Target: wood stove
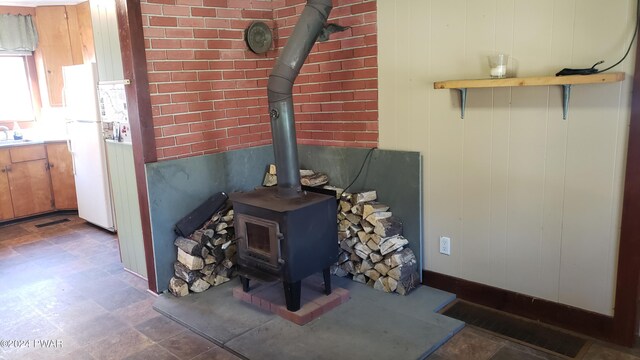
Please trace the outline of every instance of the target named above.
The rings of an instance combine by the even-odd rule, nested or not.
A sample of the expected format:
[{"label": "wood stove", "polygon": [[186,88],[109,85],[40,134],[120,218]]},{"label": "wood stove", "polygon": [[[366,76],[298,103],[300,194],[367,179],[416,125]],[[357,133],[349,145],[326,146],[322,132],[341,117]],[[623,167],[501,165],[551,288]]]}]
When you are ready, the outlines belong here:
[{"label": "wood stove", "polygon": [[275,188],[267,188],[245,193],[235,193],[230,196],[234,206],[236,234],[238,238],[238,271],[245,291],[249,291],[249,278],[265,281],[283,281],[287,310],[294,311],[300,309],[301,280],[319,271],[323,271],[325,286],[325,293],[330,294],[331,290],[329,268],[337,259],[338,250],[337,245],[336,202],[334,197],[311,192],[303,193],[300,197],[289,199],[279,197]]},{"label": "wood stove", "polygon": [[338,258],[336,214],[337,210],[335,197],[301,190],[292,94],[293,84],[312,47],[323,30],[332,7],[332,0],[308,0],[292,33],[277,60],[269,77],[268,88],[269,111],[278,181],[278,188],[267,188],[245,193],[235,193],[230,196],[235,212],[235,227],[238,238],[238,268],[244,291],[249,291],[249,279],[278,280],[283,281],[287,308],[291,311],[297,311],[300,307],[301,280],[316,272],[323,271],[325,282],[325,293],[331,293],[329,268]]}]

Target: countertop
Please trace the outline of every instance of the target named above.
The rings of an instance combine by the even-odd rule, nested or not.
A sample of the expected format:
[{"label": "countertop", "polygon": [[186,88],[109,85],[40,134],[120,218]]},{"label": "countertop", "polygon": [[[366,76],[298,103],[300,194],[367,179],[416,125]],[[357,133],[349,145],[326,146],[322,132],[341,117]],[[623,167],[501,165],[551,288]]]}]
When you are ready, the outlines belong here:
[{"label": "countertop", "polygon": [[32,140],[27,139],[25,140],[15,140],[9,139],[11,140],[0,140],[0,148],[5,148],[19,146],[37,145],[44,144],[66,142],[66,140],[62,139]]}]

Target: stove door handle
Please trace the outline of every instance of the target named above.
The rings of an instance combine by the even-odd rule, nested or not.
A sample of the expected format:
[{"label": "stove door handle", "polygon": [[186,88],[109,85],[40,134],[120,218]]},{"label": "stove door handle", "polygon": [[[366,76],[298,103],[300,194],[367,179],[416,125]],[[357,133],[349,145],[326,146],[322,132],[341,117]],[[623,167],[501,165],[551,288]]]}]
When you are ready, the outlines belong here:
[{"label": "stove door handle", "polygon": [[282,257],[282,250],[281,252],[282,246],[282,240],[284,240],[284,235],[278,231],[276,234],[276,236],[278,240],[278,257],[277,262],[282,265],[286,264],[285,263],[285,261]]}]

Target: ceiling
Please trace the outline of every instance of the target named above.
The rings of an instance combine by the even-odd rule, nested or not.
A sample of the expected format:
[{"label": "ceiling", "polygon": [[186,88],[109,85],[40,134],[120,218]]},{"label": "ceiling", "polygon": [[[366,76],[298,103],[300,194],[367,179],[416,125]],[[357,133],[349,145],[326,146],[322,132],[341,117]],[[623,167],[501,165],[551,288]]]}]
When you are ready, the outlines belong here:
[{"label": "ceiling", "polygon": [[14,6],[31,7],[53,5],[74,5],[87,0],[0,0],[0,6]]}]

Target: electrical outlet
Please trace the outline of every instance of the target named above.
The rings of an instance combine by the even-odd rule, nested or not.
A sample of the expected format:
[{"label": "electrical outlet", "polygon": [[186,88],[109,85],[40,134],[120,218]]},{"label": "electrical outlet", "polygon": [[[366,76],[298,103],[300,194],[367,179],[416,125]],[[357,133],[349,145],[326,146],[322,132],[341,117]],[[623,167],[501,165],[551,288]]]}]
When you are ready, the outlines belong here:
[{"label": "electrical outlet", "polygon": [[440,239],[440,245],[439,249],[441,254],[450,255],[451,255],[451,240],[449,237],[441,236]]}]

